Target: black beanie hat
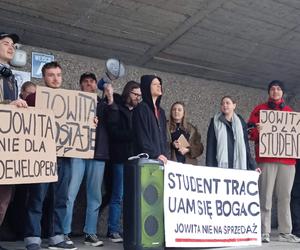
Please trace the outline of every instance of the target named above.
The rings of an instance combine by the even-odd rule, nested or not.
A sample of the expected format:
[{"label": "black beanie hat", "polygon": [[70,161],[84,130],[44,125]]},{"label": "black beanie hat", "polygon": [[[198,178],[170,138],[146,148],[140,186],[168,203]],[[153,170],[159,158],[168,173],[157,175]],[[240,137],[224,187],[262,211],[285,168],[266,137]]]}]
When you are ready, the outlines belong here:
[{"label": "black beanie hat", "polygon": [[86,73],[83,73],[80,77],[79,83],[81,84],[86,78],[91,78],[97,82],[97,79],[94,73],[88,72],[84,72]]},{"label": "black beanie hat", "polygon": [[268,86],[268,94],[272,86],[279,86],[283,92],[284,94],[285,90],[285,87],[283,82],[279,80],[274,80],[270,82]]}]

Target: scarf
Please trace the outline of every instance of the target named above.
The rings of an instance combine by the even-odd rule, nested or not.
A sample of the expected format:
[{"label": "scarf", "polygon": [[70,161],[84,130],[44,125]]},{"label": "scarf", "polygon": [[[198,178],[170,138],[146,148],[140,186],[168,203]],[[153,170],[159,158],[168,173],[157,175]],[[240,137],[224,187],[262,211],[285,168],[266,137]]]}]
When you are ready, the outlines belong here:
[{"label": "scarf", "polygon": [[[247,170],[247,164],[246,147],[244,139],[244,134],[242,124],[240,118],[234,113],[232,120],[232,127],[234,139],[234,156],[233,169],[242,169]],[[223,114],[218,112],[214,117],[214,125],[215,133],[217,141],[217,157],[218,167],[228,168],[228,152],[227,135],[226,124],[219,119]]]}]

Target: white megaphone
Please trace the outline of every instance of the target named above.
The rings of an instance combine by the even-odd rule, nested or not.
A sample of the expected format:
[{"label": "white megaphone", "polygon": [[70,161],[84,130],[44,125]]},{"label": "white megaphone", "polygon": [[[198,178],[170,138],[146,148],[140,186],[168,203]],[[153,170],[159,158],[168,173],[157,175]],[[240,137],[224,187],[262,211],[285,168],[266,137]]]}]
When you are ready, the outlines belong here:
[{"label": "white megaphone", "polygon": [[16,43],[18,44],[15,44],[16,48],[14,56],[10,63],[12,66],[19,67],[25,66],[27,61],[27,55],[26,51],[20,49],[21,45],[21,44]]},{"label": "white megaphone", "polygon": [[110,58],[106,61],[105,66],[106,70],[105,71],[105,76],[103,77],[99,80],[97,85],[100,90],[104,90],[104,84],[109,83],[112,81],[117,79],[125,75],[125,68],[122,62],[118,59],[112,58]]}]

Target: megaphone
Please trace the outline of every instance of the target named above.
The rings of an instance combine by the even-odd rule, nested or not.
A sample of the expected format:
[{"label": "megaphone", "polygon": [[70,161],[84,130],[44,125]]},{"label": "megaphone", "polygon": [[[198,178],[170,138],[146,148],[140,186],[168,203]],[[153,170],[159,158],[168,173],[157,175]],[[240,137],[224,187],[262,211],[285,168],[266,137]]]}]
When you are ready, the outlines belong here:
[{"label": "megaphone", "polygon": [[105,66],[105,76],[100,79],[97,84],[98,88],[103,91],[104,89],[104,84],[109,83],[112,81],[117,79],[125,75],[125,68],[122,62],[118,59],[112,58],[110,58],[106,61]]},{"label": "megaphone", "polygon": [[15,44],[16,48],[14,56],[10,63],[12,66],[19,67],[25,66],[27,61],[27,55],[26,51],[20,49],[21,45],[22,44]]}]

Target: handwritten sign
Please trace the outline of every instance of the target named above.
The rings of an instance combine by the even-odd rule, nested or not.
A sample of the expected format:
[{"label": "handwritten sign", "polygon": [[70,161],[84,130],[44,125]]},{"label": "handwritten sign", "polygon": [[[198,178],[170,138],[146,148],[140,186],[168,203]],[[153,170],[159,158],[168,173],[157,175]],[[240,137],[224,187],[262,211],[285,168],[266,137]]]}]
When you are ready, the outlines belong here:
[{"label": "handwritten sign", "polygon": [[97,95],[92,93],[70,90],[58,89],[54,89],[38,86],[36,94],[36,107],[53,110],[56,123],[57,132],[56,136],[57,150],[57,155],[64,157],[93,158],[94,156],[95,138],[96,128],[94,123],[94,119],[96,115],[97,103]]},{"label": "handwritten sign", "polygon": [[260,122],[262,129],[259,135],[259,155],[262,157],[293,158],[300,158],[300,113],[294,112],[289,112],[270,110],[260,110]]},{"label": "handwritten sign", "polygon": [[211,247],[232,246],[261,245],[260,212],[258,189],[258,180],[259,174],[254,171],[205,167],[195,166],[168,161],[165,167],[164,184],[164,214],[166,247]]},{"label": "handwritten sign", "polygon": [[45,110],[40,110],[33,108],[17,108],[11,105],[0,105],[0,184],[40,183],[47,182],[53,182],[57,181],[56,149],[55,139],[55,124],[53,112]]}]

